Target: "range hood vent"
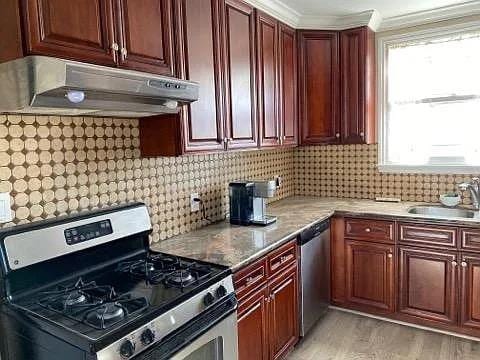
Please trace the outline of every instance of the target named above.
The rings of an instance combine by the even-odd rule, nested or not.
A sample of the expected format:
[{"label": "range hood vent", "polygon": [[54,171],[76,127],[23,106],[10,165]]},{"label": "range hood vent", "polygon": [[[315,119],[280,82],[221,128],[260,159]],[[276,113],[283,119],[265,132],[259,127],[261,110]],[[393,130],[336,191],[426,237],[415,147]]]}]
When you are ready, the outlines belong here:
[{"label": "range hood vent", "polygon": [[0,113],[7,113],[87,116],[104,117],[142,117],[168,113],[177,113],[180,106],[198,100],[198,83],[129,70],[112,68],[41,56],[30,56],[0,64]]}]

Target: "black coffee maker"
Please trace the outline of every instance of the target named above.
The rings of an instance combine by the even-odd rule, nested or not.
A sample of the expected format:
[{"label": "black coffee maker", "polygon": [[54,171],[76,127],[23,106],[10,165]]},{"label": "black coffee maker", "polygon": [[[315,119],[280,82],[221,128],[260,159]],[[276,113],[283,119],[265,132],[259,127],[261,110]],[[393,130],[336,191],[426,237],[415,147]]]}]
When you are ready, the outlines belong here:
[{"label": "black coffee maker", "polygon": [[276,180],[266,180],[250,181],[234,181],[229,184],[230,210],[230,223],[240,225],[246,225],[255,224],[264,226],[275,222],[277,218],[274,216],[267,215],[266,202],[267,198],[272,198],[275,194],[278,185]]}]

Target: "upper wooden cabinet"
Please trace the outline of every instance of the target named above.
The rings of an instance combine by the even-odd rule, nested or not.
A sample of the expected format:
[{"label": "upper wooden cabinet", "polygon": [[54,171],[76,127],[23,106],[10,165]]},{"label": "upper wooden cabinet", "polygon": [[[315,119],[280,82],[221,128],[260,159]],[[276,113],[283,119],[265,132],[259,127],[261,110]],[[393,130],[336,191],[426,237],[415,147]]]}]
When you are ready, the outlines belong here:
[{"label": "upper wooden cabinet", "polygon": [[297,78],[297,44],[296,31],[280,22],[279,29],[279,115],[281,127],[281,141],[283,145],[298,145],[298,108],[297,91],[298,87]]},{"label": "upper wooden cabinet", "polygon": [[271,146],[280,145],[280,127],[278,95],[278,64],[278,43],[279,39],[278,34],[278,21],[271,17],[261,12],[257,11],[257,26],[257,56],[258,78],[258,112],[260,139],[260,146]]},{"label": "upper wooden cabinet", "polygon": [[118,56],[118,49],[113,45],[116,44],[115,17],[113,0],[87,0],[79,1],[49,0],[28,0],[23,2],[27,5],[22,8],[24,12],[24,36],[26,48],[26,55],[34,54],[61,57],[108,65],[116,65]]},{"label": "upper wooden cabinet", "polygon": [[339,94],[339,32],[319,31],[299,31],[299,38],[299,115],[301,143],[305,145],[309,144],[338,143],[340,139]]},{"label": "upper wooden cabinet", "polygon": [[[53,0],[26,0],[22,1],[6,0],[8,4],[7,8],[9,20],[2,27],[2,31],[9,31],[5,34],[11,39],[0,50],[0,62],[28,55],[40,55],[64,58],[79,61],[110,66],[120,66],[126,68],[173,76],[173,62],[172,41],[173,31],[171,21],[171,0],[89,0],[75,1]],[[11,41],[14,36],[17,41]],[[23,47],[17,45],[24,43]]]},{"label": "upper wooden cabinet", "polygon": [[300,117],[301,141],[303,145],[328,143],[335,144],[340,143],[351,144],[374,143],[376,139],[375,104],[375,60],[374,33],[366,27],[338,32],[312,31],[300,31],[299,49]]},{"label": "upper wooden cabinet", "polygon": [[116,15],[119,20],[117,22],[119,29],[120,63],[122,67],[154,73],[173,74],[172,21],[171,0],[116,0],[117,9]]},{"label": "upper wooden cabinet", "polygon": [[225,78],[226,128],[227,148],[232,149],[256,147],[258,142],[256,82],[256,57],[255,34],[255,11],[253,7],[239,0],[225,0],[225,21],[224,37],[225,67],[224,72]]},{"label": "upper wooden cabinet", "polygon": [[225,149],[224,132],[222,57],[220,42],[221,14],[223,10],[222,0],[182,0],[175,2],[176,21],[179,26],[177,33],[179,34],[178,45],[179,62],[178,67],[182,78],[199,82],[199,99],[188,106],[184,106],[181,112],[181,124],[183,136],[179,136],[178,141],[184,143],[183,151],[188,152],[215,150],[221,150]]},{"label": "upper wooden cabinet", "polygon": [[341,76],[341,127],[342,143],[352,144],[373,143],[376,141],[375,87],[375,45],[374,32],[367,27],[363,27],[340,32],[340,54],[341,64],[340,68]]}]

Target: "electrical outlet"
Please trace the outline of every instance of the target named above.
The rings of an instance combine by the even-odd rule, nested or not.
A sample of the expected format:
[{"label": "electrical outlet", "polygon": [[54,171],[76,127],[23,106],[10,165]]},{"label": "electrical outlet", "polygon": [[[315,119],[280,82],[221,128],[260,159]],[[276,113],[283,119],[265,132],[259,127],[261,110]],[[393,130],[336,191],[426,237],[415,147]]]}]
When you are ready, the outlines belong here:
[{"label": "electrical outlet", "polygon": [[198,212],[200,209],[200,203],[199,201],[195,201],[195,199],[199,199],[199,194],[197,193],[192,193],[190,196],[190,202],[191,212]]},{"label": "electrical outlet", "polygon": [[12,214],[11,207],[10,194],[8,193],[0,193],[0,223],[4,223],[12,221]]}]

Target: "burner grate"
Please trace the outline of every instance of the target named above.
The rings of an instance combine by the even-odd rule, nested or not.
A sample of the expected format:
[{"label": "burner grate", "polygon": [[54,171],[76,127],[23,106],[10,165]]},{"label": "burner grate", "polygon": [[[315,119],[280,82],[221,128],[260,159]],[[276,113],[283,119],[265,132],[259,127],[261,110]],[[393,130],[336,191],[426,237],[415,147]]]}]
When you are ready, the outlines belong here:
[{"label": "burner grate", "polygon": [[42,306],[66,316],[74,320],[82,322],[97,329],[105,329],[128,317],[140,312],[148,308],[149,304],[147,299],[143,297],[133,297],[128,293],[119,296],[111,285],[97,285],[94,281],[86,283],[80,277],[73,286],[61,286],[56,290],[41,293],[42,297],[37,302]]}]

